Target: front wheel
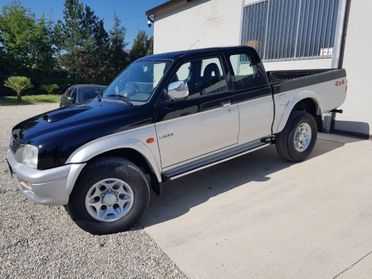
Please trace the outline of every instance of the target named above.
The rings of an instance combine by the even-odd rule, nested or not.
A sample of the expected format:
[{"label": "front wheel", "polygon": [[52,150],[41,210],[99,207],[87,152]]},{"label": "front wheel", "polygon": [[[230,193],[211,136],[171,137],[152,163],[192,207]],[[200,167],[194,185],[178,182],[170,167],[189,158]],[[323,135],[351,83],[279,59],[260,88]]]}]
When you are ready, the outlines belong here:
[{"label": "front wheel", "polygon": [[71,194],[67,210],[74,222],[84,230],[94,234],[105,234],[121,232],[129,228],[143,213],[149,204],[150,194],[150,189],[147,180],[141,170],[133,163],[122,158],[116,157],[108,157],[106,158],[101,158],[87,165],[80,176]]},{"label": "front wheel", "polygon": [[316,142],[317,136],[317,127],[316,122],[313,116],[306,112],[300,112],[298,111],[291,114],[285,127],[282,132],[277,135],[276,140],[276,147],[279,154],[285,159],[289,161],[295,162],[299,162],[304,160],[309,157],[313,149]]}]

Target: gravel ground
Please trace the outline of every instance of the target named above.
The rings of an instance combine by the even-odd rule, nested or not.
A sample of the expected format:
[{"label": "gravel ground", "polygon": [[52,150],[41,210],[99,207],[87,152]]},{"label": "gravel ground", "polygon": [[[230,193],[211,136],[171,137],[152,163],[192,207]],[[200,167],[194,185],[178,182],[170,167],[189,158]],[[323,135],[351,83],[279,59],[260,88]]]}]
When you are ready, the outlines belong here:
[{"label": "gravel ground", "polygon": [[34,204],[23,197],[18,190],[14,181],[10,178],[5,159],[9,132],[14,125],[26,118],[55,108],[57,104],[44,104],[40,105],[0,107],[0,278],[72,278],[103,278],[185,278],[184,274],[173,264],[167,255],[162,251],[145,231],[141,229],[136,229],[120,234],[105,236],[93,236],[79,229],[70,219],[62,207],[48,207]]}]

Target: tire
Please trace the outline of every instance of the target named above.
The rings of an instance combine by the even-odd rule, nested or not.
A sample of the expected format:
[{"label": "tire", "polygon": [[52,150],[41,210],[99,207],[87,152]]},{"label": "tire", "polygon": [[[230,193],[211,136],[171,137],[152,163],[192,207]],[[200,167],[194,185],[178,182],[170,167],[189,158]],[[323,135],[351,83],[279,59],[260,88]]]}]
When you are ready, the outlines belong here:
[{"label": "tire", "polygon": [[[293,162],[299,162],[303,161],[308,158],[312,151],[315,145],[317,137],[317,125],[315,120],[313,116],[306,112],[296,111],[291,114],[285,127],[281,133],[276,136],[276,148],[280,156],[286,160]],[[309,131],[309,127],[310,129],[311,138],[309,139],[306,135],[303,141],[294,139],[295,137],[302,133],[299,131],[302,130]],[[308,132],[304,132],[305,134],[309,134]]]},{"label": "tire", "polygon": [[136,165],[129,161],[119,157],[105,157],[96,160],[87,165],[79,177],[70,196],[69,202],[66,207],[67,211],[74,222],[82,229],[90,233],[99,235],[116,233],[124,231],[131,227],[145,211],[148,206],[150,199],[150,188],[148,182],[143,173]]}]

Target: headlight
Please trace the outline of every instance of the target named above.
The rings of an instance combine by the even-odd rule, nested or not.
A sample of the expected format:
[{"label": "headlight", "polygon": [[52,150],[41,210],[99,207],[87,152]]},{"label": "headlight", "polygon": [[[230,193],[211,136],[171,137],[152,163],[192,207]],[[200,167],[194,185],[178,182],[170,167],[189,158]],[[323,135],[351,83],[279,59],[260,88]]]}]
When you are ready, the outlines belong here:
[{"label": "headlight", "polygon": [[36,146],[27,144],[21,144],[17,150],[15,156],[16,156],[16,160],[20,163],[22,163],[34,169],[37,169],[38,157],[38,149]]}]

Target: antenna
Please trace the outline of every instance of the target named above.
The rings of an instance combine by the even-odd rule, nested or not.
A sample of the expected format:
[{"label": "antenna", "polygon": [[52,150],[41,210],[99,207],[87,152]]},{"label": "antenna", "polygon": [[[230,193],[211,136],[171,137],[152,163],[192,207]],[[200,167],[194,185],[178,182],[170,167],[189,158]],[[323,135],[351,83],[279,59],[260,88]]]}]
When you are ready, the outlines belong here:
[{"label": "antenna", "polygon": [[191,46],[189,49],[190,51],[200,40],[201,39],[197,39]]}]

